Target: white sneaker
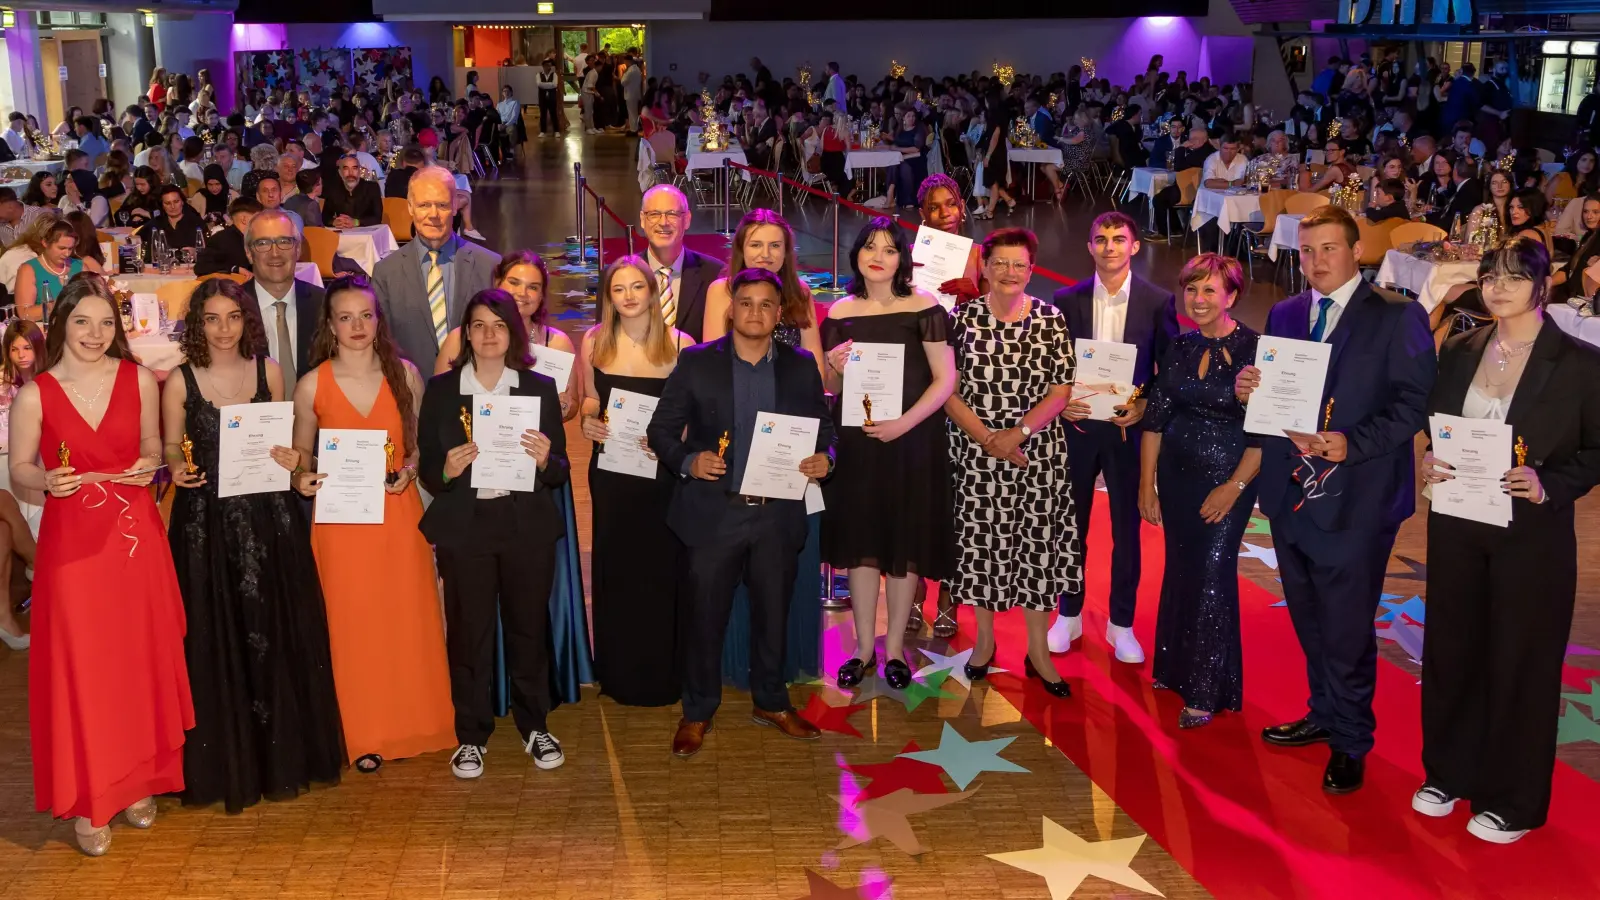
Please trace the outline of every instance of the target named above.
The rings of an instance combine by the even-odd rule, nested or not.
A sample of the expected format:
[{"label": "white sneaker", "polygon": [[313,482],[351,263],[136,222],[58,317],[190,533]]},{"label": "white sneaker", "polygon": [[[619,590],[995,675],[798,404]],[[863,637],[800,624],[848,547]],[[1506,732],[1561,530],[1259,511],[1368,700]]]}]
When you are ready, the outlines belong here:
[{"label": "white sneaker", "polygon": [[1050,628],[1047,636],[1048,648],[1051,653],[1065,653],[1069,651],[1072,643],[1082,636],[1082,620],[1081,615],[1077,616],[1060,615]]},{"label": "white sneaker", "polygon": [[30,647],[31,641],[31,634],[14,635],[4,629],[0,629],[0,642],[13,651],[21,651],[26,650]]},{"label": "white sneaker", "polygon": [[862,203],[863,206],[876,209],[888,209],[889,203],[887,196],[879,196],[867,200]]},{"label": "white sneaker", "polygon": [[1142,664],[1145,660],[1145,654],[1131,628],[1112,625],[1107,626],[1106,639],[1113,646],[1116,659],[1122,662],[1132,664]]},{"label": "white sneaker", "polygon": [[483,774],[483,755],[487,749],[475,745],[461,744],[450,761],[453,774],[458,778],[467,779],[473,779],[479,777]]},{"label": "white sneaker", "polygon": [[1421,814],[1432,817],[1444,817],[1450,814],[1457,802],[1457,798],[1451,796],[1438,787],[1426,783],[1413,794],[1412,803],[1413,810]]},{"label": "white sneaker", "polygon": [[1514,830],[1499,815],[1492,812],[1485,812],[1474,815],[1467,825],[1468,832],[1479,839],[1498,844],[1510,844],[1520,839],[1528,833],[1528,829]]},{"label": "white sneaker", "polygon": [[550,733],[541,731],[535,731],[530,733],[528,740],[524,744],[525,751],[529,753],[537,767],[543,770],[550,770],[561,766],[564,762],[564,757],[560,745]]}]

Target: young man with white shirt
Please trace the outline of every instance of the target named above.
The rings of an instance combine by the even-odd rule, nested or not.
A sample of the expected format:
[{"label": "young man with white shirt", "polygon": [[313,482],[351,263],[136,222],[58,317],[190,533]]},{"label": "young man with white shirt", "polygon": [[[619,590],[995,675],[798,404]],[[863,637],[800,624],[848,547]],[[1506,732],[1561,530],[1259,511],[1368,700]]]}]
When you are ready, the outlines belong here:
[{"label": "young man with white shirt", "polygon": [[[1090,420],[1091,406],[1083,400],[1071,400],[1062,415],[1073,425],[1066,430],[1077,531],[1086,548],[1097,479],[1103,474],[1110,508],[1113,550],[1107,638],[1118,660],[1135,665],[1144,661],[1144,652],[1132,630],[1141,562],[1138,507],[1140,430],[1138,426],[1148,400],[1139,399],[1115,407],[1119,417],[1110,421]],[[1178,330],[1174,295],[1131,273],[1131,261],[1141,248],[1136,223],[1124,213],[1113,211],[1099,215],[1090,226],[1088,248],[1096,268],[1094,278],[1057,291],[1052,302],[1067,318],[1073,338],[1131,344],[1136,350],[1133,385],[1145,386]],[[1082,633],[1083,592],[1061,596],[1060,616],[1048,632],[1049,651],[1063,654]]]},{"label": "young man with white shirt", "polygon": [[33,149],[25,136],[26,116],[20,112],[14,112],[9,116],[8,127],[4,134],[4,138],[15,159],[30,159],[33,155]]},{"label": "young man with white shirt", "polygon": [[685,241],[692,219],[687,197],[672,185],[655,185],[644,194],[641,205],[640,224],[649,245],[646,260],[656,278],[662,311],[667,324],[691,336],[697,343],[702,341],[706,290],[719,277],[723,266],[715,259],[687,248]]}]

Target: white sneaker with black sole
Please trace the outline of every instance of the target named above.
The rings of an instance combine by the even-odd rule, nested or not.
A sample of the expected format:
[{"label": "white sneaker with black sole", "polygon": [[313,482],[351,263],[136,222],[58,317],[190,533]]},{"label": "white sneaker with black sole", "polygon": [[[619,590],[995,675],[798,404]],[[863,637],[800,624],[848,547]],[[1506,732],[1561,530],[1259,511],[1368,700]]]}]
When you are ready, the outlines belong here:
[{"label": "white sneaker with black sole", "polygon": [[1421,814],[1432,817],[1444,817],[1450,814],[1457,802],[1457,798],[1451,796],[1438,787],[1426,783],[1413,794],[1412,803],[1413,810]]},{"label": "white sneaker with black sole", "polygon": [[450,762],[453,774],[458,778],[467,779],[473,779],[479,777],[483,774],[483,755],[487,749],[474,745],[462,744],[451,758]]},{"label": "white sneaker with black sole", "polygon": [[1467,825],[1468,832],[1479,839],[1498,844],[1510,844],[1520,839],[1528,833],[1527,829],[1514,829],[1498,814],[1491,812],[1485,812],[1474,815]]},{"label": "white sneaker with black sole", "polygon": [[540,731],[532,731],[524,746],[538,768],[548,770],[560,767],[564,762],[564,756],[558,742],[551,733]]}]

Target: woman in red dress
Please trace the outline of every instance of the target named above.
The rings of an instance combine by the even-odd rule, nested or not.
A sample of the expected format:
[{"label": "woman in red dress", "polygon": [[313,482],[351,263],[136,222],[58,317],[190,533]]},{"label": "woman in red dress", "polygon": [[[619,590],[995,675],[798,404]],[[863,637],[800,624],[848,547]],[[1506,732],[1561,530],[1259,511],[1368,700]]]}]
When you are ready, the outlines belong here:
[{"label": "woman in red dress", "polygon": [[47,492],[35,564],[29,694],[36,808],[60,818],[75,817],[77,844],[90,857],[104,854],[110,845],[109,821],[121,812],[134,827],[149,828],[155,817],[154,795],[183,790],[183,740],[194,719],[184,654],[184,610],[162,521],[147,488],[161,456],[157,381],[150,372],[133,363],[113,300],[102,277],[86,273],[69,281],[52,310],[47,334],[45,372],[21,389],[10,412],[12,483]]}]

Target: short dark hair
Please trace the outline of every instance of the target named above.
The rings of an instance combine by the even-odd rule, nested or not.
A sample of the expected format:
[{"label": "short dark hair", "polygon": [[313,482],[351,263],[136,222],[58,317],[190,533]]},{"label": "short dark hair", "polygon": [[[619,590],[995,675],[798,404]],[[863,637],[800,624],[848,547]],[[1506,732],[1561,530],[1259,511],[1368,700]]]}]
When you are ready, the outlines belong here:
[{"label": "short dark hair", "polygon": [[859,265],[859,255],[870,241],[873,235],[880,232],[886,235],[899,253],[899,262],[891,283],[892,294],[900,298],[913,295],[912,276],[914,265],[912,259],[912,247],[905,231],[898,226],[894,219],[884,216],[872,218],[858,233],[849,253],[849,263],[852,273],[852,279],[848,289],[855,297],[865,297],[866,282]]},{"label": "short dark hair", "polygon": [[981,257],[986,263],[995,250],[1001,247],[1021,246],[1026,249],[1030,263],[1037,257],[1038,239],[1030,229],[1019,227],[998,228],[986,235],[981,245]]},{"label": "short dark hair", "polygon": [[1304,234],[1306,230],[1317,227],[1332,225],[1341,227],[1348,245],[1352,247],[1360,240],[1359,228],[1352,214],[1341,206],[1326,204],[1303,216],[1299,224],[1300,233]]},{"label": "short dark hair", "polygon": [[162,201],[169,194],[175,193],[184,198],[184,190],[176,185],[171,183],[167,183],[160,186],[155,193],[158,202]]},{"label": "short dark hair", "polygon": [[783,295],[783,287],[777,275],[765,269],[754,267],[748,267],[734,274],[729,281],[728,288],[730,296],[735,296],[742,288],[752,284],[769,284],[773,289],[781,302]]},{"label": "short dark hair", "polygon": [[1378,184],[1378,189],[1398,201],[1403,200],[1406,194],[1406,186],[1404,181],[1398,178],[1381,179]]},{"label": "short dark hair", "polygon": [[534,361],[529,349],[529,338],[527,328],[514,299],[507,291],[496,288],[487,288],[476,293],[464,307],[460,320],[460,350],[450,364],[457,369],[469,362],[476,364],[476,358],[469,338],[472,315],[475,309],[481,307],[488,309],[507,326],[509,342],[504,361],[507,367],[518,370],[530,369]]},{"label": "short dark hair", "polygon": [[18,196],[13,188],[5,187],[0,187],[0,205],[15,202],[20,202]]},{"label": "short dark hair", "polygon": [[26,118],[25,114],[19,111],[15,111],[8,116],[8,122],[23,121],[25,122]]},{"label": "short dark hair", "polygon": [[227,209],[227,215],[231,217],[241,214],[249,214],[253,215],[264,211],[264,207],[255,199],[251,197],[240,196],[231,201]]},{"label": "short dark hair", "polygon": [[405,148],[402,152],[400,158],[403,165],[411,167],[419,167],[426,164],[426,156],[421,147],[414,144]]},{"label": "short dark hair", "polygon": [[1091,238],[1096,233],[1102,230],[1125,229],[1137,240],[1139,233],[1139,227],[1133,218],[1120,210],[1110,210],[1099,215],[1092,221],[1089,231]]},{"label": "short dark hair", "polygon": [[[1538,226],[1544,223],[1549,206],[1548,201],[1542,190],[1531,187],[1525,187],[1515,191],[1510,198],[1518,201],[1529,217],[1528,227]],[[1511,223],[1507,222],[1508,229]]]},{"label": "short dark hair", "polygon": [[320,185],[322,180],[320,170],[316,168],[306,168],[297,173],[295,180],[298,190],[302,193],[308,195]]},{"label": "short dark hair", "polygon": [[64,167],[70,170],[79,159],[85,159],[89,156],[86,152],[79,149],[74,148],[66,150],[63,157]]}]

